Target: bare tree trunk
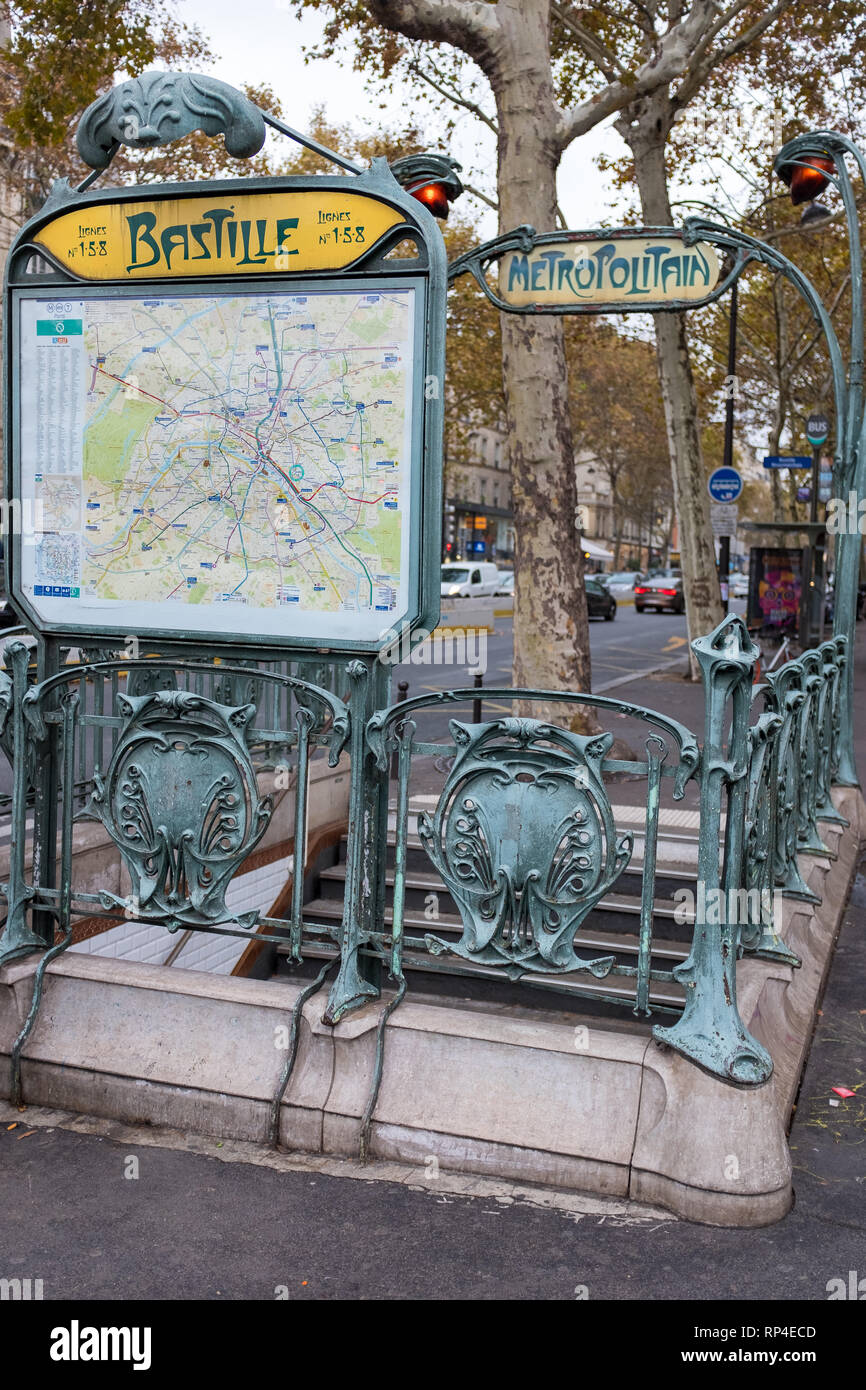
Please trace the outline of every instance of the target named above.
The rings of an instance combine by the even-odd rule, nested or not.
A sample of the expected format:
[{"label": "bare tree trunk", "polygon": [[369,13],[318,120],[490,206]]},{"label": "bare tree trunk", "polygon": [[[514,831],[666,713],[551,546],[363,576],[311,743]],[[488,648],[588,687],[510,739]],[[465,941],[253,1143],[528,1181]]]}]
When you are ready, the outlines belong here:
[{"label": "bare tree trunk", "polygon": [[[516,535],[513,681],[515,685],[590,691],[591,674],[582,549],[577,542],[577,492],[562,321],[552,316],[502,314],[503,377]],[[501,232],[526,222],[543,231],[556,229],[556,174],[560,153],[554,137],[555,125],[545,5],[527,4],[508,8],[509,52],[498,73],[490,74],[497,100],[499,217]]]},{"label": "bare tree trunk", "polygon": [[[681,565],[683,572],[689,638],[708,634],[723,618],[709,510],[709,502],[701,447],[697,400],[688,347],[684,313],[654,315],[659,373],[671,456],[674,502],[679,522]],[[672,222],[664,158],[665,142],[670,126],[670,101],[664,93],[662,101],[649,100],[630,110],[616,125],[632,149],[644,223],[648,226],[671,226]],[[691,657],[692,678],[698,679],[697,663]]]},{"label": "bare tree trunk", "polygon": [[[516,540],[513,680],[516,685],[587,691],[592,687],[582,551],[577,543],[577,495],[562,324],[553,316],[503,314],[502,319],[503,378]],[[454,46],[471,56],[487,77],[496,102],[498,133],[498,207],[502,232],[527,223],[542,231],[556,230],[556,173],[562,150],[576,134],[573,124],[565,121],[555,99],[550,52],[550,0],[499,0],[495,5],[449,0],[368,0],[366,7],[379,23],[410,38]],[[559,722],[565,716],[561,705],[540,711],[540,717]],[[594,111],[583,111],[589,129]],[[598,727],[588,717],[582,727]]]}]

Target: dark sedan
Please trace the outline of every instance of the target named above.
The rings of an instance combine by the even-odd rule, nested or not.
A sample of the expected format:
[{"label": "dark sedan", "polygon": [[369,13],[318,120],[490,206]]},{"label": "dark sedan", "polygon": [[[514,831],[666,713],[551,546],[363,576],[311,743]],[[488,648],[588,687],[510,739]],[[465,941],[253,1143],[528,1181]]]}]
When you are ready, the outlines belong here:
[{"label": "dark sedan", "polygon": [[9,603],[5,595],[0,592],[0,630],[13,626],[18,625],[19,619]]},{"label": "dark sedan", "polygon": [[685,609],[685,604],[682,575],[678,572],[668,571],[655,575],[634,588],[634,602],[636,611],[641,613],[651,610],[661,611],[668,609],[681,614]]},{"label": "dark sedan", "polygon": [[615,620],[617,609],[616,599],[601,581],[588,576],[585,580],[585,588],[587,600],[588,617],[602,617],[607,621]]}]

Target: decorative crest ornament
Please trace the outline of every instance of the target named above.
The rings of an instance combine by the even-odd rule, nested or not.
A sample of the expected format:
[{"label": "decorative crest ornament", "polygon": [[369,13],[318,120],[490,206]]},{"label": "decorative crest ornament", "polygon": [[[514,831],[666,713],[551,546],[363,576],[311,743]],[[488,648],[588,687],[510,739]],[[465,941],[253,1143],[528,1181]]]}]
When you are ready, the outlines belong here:
[{"label": "decorative crest ornament", "polygon": [[264,118],[253,102],[227,83],[206,75],[152,71],[118,85],[92,103],[85,112],[78,127],[76,139],[79,152],[84,162],[93,169],[106,169],[121,144],[140,150],[162,145],[198,130],[209,136],[224,134],[227,153],[237,158],[252,157],[263,147],[266,132]]},{"label": "decorative crest ornament", "polygon": [[169,930],[207,926],[231,920],[248,929],[259,919],[256,911],[233,915],[224,902],[229,880],[263,834],[272,813],[271,798],[259,798],[254,768],[246,746],[246,732],[255,715],[255,705],[227,706],[183,690],[160,690],[136,697],[117,695],[124,722],[105,779],[97,773],[86,813],[101,821],[120,851],[132,881],[132,896],[124,899],[104,890],[100,896],[105,907],[121,907],[126,916],[161,923]]},{"label": "decorative crest ornament", "polygon": [[470,727],[455,720],[449,724],[458,751],[432,821],[425,813],[418,814],[418,835],[459,908],[465,930],[458,944],[430,936],[425,943],[434,954],[452,953],[481,964],[503,967],[512,979],[529,972],[559,973],[586,969],[600,979],[610,971],[615,957],[585,958],[574,952],[574,937],[582,922],[630,861],[633,841],[629,833],[618,840],[600,768],[614,738],[609,734],[587,738],[532,719],[508,718]]}]

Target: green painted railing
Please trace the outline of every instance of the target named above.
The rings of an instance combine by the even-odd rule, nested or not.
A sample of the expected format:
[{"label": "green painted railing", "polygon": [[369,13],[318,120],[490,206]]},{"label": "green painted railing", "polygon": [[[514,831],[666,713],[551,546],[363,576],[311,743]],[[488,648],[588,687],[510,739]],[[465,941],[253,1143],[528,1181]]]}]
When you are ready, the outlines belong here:
[{"label": "green painted railing", "polygon": [[[502,689],[484,691],[498,717],[478,723],[452,718],[446,737],[422,736],[430,711],[470,709],[474,688],[432,693],[376,709],[383,674],[370,662],[240,663],[166,656],[83,661],[35,683],[26,644],[12,641],[0,679],[1,742],[13,765],[12,834],[0,962],[39,952],[34,1004],[15,1046],[13,1092],[20,1095],[20,1058],[37,1013],[45,968],[71,942],[75,920],[98,916],[255,939],[287,947],[290,963],[318,956],[337,969],[324,1017],[331,1024],[379,994],[386,976],[395,988],[379,1018],[377,1086],[387,1019],[406,992],[407,971],[420,970],[506,981],[626,1008],[641,1017],[668,1013],[652,1036],[728,1082],[751,1086],[768,1080],[773,1061],[744,1025],[737,1008],[736,962],[744,952],[797,965],[779,930],[778,895],[816,900],[802,877],[801,854],[828,854],[821,824],[845,823],[831,800],[840,765],[840,702],[847,652],[839,636],[753,685],[758,654],[740,618],[731,617],[693,646],[703,674],[705,701],[703,739],[663,713],[612,698],[572,692]],[[306,843],[310,759],[319,754],[349,767],[351,786],[342,920],[312,921],[303,901],[303,872],[296,873],[286,916],[230,915],[223,895],[269,825],[272,807],[259,782],[277,766],[289,769],[296,846]],[[658,865],[660,818],[666,797],[681,801],[691,783],[700,803],[694,909],[682,919],[690,942],[684,959],[656,935],[657,883],[671,868]],[[124,860],[130,893],[82,892],[73,880],[74,830],[81,819],[99,821]],[[597,930],[589,915],[612,898],[624,873],[637,885],[636,932],[617,941]],[[427,878],[455,909],[447,922],[433,906],[420,930],[407,906],[411,856],[424,856]],[[642,783],[642,823],[625,830],[616,826],[614,778]],[[413,775],[433,761],[448,768],[434,806],[412,810]],[[611,723],[623,715],[644,732],[639,754],[613,758]],[[60,771],[56,822],[39,805],[40,768],[51,757]],[[396,806],[390,810],[394,869],[388,863],[390,770],[396,759]],[[567,727],[578,704],[594,732],[579,735]],[[297,1038],[298,1011],[314,987],[306,986],[296,1006],[291,1035]]]}]

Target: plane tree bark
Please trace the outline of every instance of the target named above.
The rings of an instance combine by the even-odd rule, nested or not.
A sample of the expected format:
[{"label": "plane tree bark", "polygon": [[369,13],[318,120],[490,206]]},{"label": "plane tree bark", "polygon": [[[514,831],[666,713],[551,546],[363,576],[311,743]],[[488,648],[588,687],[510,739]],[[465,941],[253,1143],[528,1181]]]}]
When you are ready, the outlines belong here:
[{"label": "plane tree bark", "polygon": [[[360,9],[389,31],[417,41],[452,46],[475,60],[489,82],[496,108],[499,227],[503,232],[525,222],[544,232],[557,228],[556,177],[562,153],[575,138],[680,73],[711,7],[708,0],[699,0],[680,22],[672,24],[645,61],[611,76],[604,87],[567,107],[558,103],[551,45],[551,0],[498,0],[494,5],[474,0],[367,0],[367,4],[311,2],[314,9],[329,9],[335,21],[357,25]],[[513,680],[516,685],[590,690],[591,672],[582,554],[577,533],[577,496],[562,323],[556,317],[502,315],[502,357],[508,455],[511,469],[516,542]]]},{"label": "plane tree bark", "polygon": [[[645,113],[657,93],[669,120],[699,93],[715,69],[745,52],[799,0],[682,0],[663,6],[641,0],[624,0],[619,6],[559,3],[553,0],[296,0],[298,13],[311,9],[326,15],[325,48],[331,54],[350,33],[357,41],[356,66],[387,77],[398,65],[471,113],[482,113],[478,101],[451,96],[449,48],[459,69],[462,54],[473,60],[488,81],[496,107],[495,118],[483,117],[497,139],[499,227],[504,231],[526,222],[542,232],[556,230],[556,176],[561,156],[570,143],[607,118],[628,111],[627,127],[641,153],[638,172],[644,208],[663,206],[667,215],[645,219],[670,223],[664,164],[668,124],[661,141],[650,131]],[[555,318],[504,315],[501,329],[507,438],[516,524],[514,682],[558,688],[589,688],[591,676],[581,551],[577,543],[574,462],[562,328]],[[701,456],[696,403],[684,326],[676,316],[659,320],[659,358],[676,498],[681,511],[682,552],[691,632],[706,632],[721,616]],[[432,52],[428,72],[422,57]]]},{"label": "plane tree bark", "polygon": [[[689,352],[685,312],[655,314],[654,321],[659,373],[670,450],[671,470],[690,639],[711,631],[723,618],[701,441],[697,396]],[[632,151],[643,220],[646,226],[669,226],[673,224],[665,167],[665,146],[673,121],[675,107],[665,92],[627,109],[616,124]]]}]

